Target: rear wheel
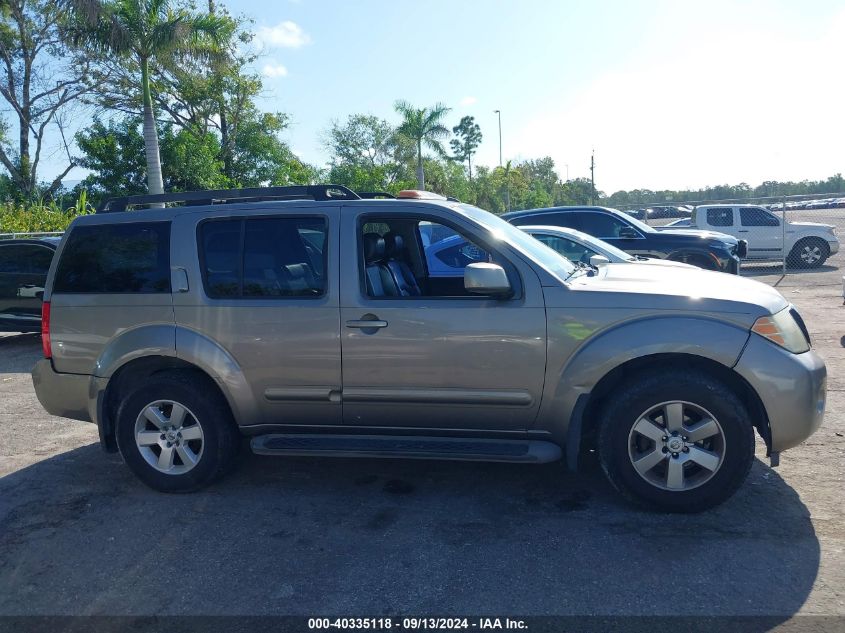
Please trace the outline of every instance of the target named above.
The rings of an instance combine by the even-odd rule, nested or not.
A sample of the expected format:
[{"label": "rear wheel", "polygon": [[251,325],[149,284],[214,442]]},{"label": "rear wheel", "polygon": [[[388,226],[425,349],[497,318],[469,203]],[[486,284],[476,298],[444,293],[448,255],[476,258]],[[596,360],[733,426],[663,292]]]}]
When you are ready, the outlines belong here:
[{"label": "rear wheel", "polygon": [[118,408],[116,434],[119,449],[124,460],[137,477],[150,487],[163,492],[189,492],[208,485],[228,470],[234,462],[240,442],[240,436],[224,399],[208,379],[188,372],[174,371],[158,374],[130,394]]},{"label": "rear wheel", "polygon": [[822,266],[830,254],[830,249],[827,242],[819,238],[805,238],[797,242],[787,257],[787,262],[790,267],[797,268],[816,268]]},{"label": "rear wheel", "polygon": [[676,512],[698,512],[722,503],[734,493],[746,478],[754,457],[754,435],[751,420],[743,404],[731,389],[705,372],[691,370],[657,372],[644,379],[625,383],[600,414],[599,453],[602,467],[612,484],[627,498],[652,508]]}]

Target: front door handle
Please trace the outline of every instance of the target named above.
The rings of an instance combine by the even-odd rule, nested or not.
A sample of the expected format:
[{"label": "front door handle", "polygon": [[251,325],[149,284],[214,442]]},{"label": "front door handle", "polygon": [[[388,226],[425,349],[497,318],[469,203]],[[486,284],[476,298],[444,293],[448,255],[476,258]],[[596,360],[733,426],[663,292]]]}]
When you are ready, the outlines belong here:
[{"label": "front door handle", "polygon": [[738,230],[738,232],[742,233],[749,232],[748,230]]},{"label": "front door handle", "polygon": [[359,319],[361,320],[350,320],[346,321],[346,328],[358,328],[365,329],[374,328],[374,329],[387,327],[388,325],[387,321],[378,320]]}]

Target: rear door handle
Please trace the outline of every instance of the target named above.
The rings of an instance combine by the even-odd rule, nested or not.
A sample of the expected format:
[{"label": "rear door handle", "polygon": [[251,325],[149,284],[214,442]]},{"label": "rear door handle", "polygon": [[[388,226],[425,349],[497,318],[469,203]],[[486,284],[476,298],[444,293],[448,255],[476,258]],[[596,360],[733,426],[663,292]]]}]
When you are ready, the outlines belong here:
[{"label": "rear door handle", "polygon": [[363,329],[376,328],[384,328],[388,326],[387,321],[379,320],[370,320],[363,319],[359,320],[350,320],[346,321],[346,328],[359,328]]},{"label": "rear door handle", "polygon": [[748,230],[738,230],[738,232],[742,233],[749,232]]}]

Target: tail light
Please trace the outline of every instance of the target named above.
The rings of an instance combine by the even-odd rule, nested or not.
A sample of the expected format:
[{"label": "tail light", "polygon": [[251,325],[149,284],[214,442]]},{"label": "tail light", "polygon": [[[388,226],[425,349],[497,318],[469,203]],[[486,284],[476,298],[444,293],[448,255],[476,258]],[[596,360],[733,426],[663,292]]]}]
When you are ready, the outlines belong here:
[{"label": "tail light", "polygon": [[41,328],[42,349],[44,357],[48,359],[52,357],[51,341],[50,334],[50,301],[46,301],[42,303]]}]

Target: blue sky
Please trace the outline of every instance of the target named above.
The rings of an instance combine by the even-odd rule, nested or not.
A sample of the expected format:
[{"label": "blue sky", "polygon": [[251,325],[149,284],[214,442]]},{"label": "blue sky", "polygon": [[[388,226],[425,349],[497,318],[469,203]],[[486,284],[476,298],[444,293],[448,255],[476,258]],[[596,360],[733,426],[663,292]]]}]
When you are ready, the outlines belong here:
[{"label": "blue sky", "polygon": [[451,128],[465,113],[475,116],[485,136],[477,162],[490,165],[498,164],[497,108],[502,111],[504,160],[552,156],[562,177],[588,176],[590,150],[596,149],[596,185],[606,192],[637,187],[678,188],[745,181],[754,184],[766,179],[817,179],[845,170],[845,87],[841,80],[845,54],[845,4],[832,1],[593,1],[330,0],[228,0],[230,12],[253,17],[262,54],[255,67],[266,76],[262,108],[290,113],[291,126],[284,137],[304,160],[320,165],[328,158],[320,140],[331,121],[362,111],[396,121],[392,106],[400,97],[422,107],[440,101],[452,107],[448,122]]}]

